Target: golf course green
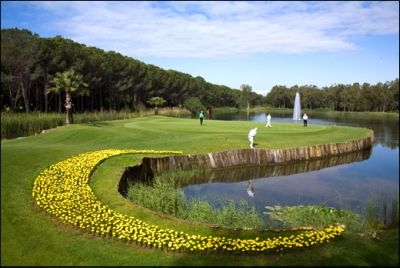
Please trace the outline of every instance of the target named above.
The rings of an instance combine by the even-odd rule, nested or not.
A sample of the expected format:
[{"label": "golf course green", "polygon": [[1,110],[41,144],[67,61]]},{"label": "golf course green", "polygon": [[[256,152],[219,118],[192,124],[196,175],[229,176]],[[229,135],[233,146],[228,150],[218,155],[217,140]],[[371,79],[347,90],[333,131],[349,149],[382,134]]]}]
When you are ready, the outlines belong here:
[{"label": "golf course green", "polygon": [[[326,265],[330,264],[345,265],[371,265],[391,262],[396,263],[396,254],[389,253],[384,249],[393,242],[391,233],[385,235],[390,239],[382,239],[381,244],[369,241],[363,236],[344,232],[339,238],[313,247],[277,252],[267,252],[261,255],[251,250],[237,251],[233,254],[225,254],[223,249],[211,250],[201,253],[194,250],[176,250],[161,243],[159,248],[143,242],[125,240],[113,235],[112,231],[103,234],[80,227],[84,226],[83,213],[78,224],[71,224],[70,218],[78,215],[57,215],[54,209],[55,204],[38,204],[39,196],[47,199],[56,192],[47,192],[42,196],[42,191],[47,191],[46,184],[39,185],[38,181],[51,173],[50,180],[56,178],[62,184],[51,184],[58,191],[67,184],[61,182],[71,170],[83,179],[83,184],[68,181],[68,187],[74,184],[83,187],[68,193],[65,187],[63,194],[69,197],[62,201],[72,207],[82,207],[79,200],[87,200],[79,189],[85,189],[96,205],[106,208],[104,217],[112,216],[114,220],[131,219],[123,224],[147,226],[156,233],[174,232],[190,237],[209,237],[248,241],[259,241],[280,237],[301,236],[302,230],[289,233],[259,233],[255,231],[238,231],[211,228],[157,214],[135,205],[122,197],[117,190],[118,181],[124,167],[139,163],[143,156],[157,156],[167,154],[199,154],[248,148],[247,132],[254,127],[259,127],[255,142],[255,149],[286,149],[352,141],[373,136],[373,131],[368,129],[327,125],[309,125],[305,127],[298,123],[275,123],[273,128],[265,128],[264,122],[248,122],[205,120],[202,127],[197,119],[183,119],[161,116],[150,116],[125,120],[98,122],[81,125],[69,125],[45,131],[38,135],[2,141],[1,152],[2,244],[1,265],[245,265],[250,263],[254,265]],[[359,250],[350,252],[349,248],[365,245],[362,257]],[[106,223],[106,218],[99,217],[96,221]],[[366,257],[369,252],[374,252],[372,257]],[[48,183],[47,176],[43,182]],[[78,159],[82,164],[77,165]],[[184,237],[179,235],[172,238]]]}]

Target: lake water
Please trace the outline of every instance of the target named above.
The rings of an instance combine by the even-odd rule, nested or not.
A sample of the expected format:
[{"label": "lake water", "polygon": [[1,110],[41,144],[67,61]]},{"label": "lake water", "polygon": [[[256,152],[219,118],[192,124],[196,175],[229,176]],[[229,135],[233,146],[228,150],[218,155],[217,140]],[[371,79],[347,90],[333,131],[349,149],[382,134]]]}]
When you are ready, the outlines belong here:
[{"label": "lake water", "polygon": [[[307,161],[285,165],[270,167],[233,168],[223,171],[214,172],[207,180],[197,180],[196,184],[189,185],[182,188],[187,198],[196,196],[207,200],[215,206],[219,206],[224,200],[232,200],[237,203],[241,200],[245,200],[256,207],[261,213],[265,211],[265,206],[280,205],[284,206],[322,204],[340,209],[347,209],[358,213],[365,214],[368,207],[378,206],[377,210],[383,214],[383,204],[387,204],[389,213],[393,199],[399,197],[399,122],[395,120],[358,120],[339,117],[334,119],[310,118],[307,124],[331,124],[370,128],[374,130],[375,140],[373,148],[365,152],[360,152],[338,157],[316,161]],[[215,115],[213,119],[266,122],[266,114],[231,114]],[[302,123],[286,117],[276,117],[272,116],[272,128],[275,122]],[[252,179],[255,196],[249,196],[247,191],[248,182]]]}]

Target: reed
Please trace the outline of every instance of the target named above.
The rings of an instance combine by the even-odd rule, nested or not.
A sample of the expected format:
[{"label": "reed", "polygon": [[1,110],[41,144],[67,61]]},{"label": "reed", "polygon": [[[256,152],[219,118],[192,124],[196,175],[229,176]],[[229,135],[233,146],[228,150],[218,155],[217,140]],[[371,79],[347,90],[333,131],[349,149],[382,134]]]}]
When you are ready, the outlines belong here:
[{"label": "reed", "polygon": [[1,139],[8,139],[33,135],[37,134],[41,132],[46,129],[55,128],[55,127],[63,125],[65,120],[65,116],[58,114],[54,113],[50,114],[38,113],[27,114],[15,113],[1,113]]},{"label": "reed", "polygon": [[370,229],[376,229],[382,227],[394,227],[399,226],[399,198],[397,192],[389,202],[388,197],[384,196],[374,197],[370,197],[368,200],[365,214],[366,224]]},{"label": "reed", "polygon": [[[1,117],[1,139],[10,139],[20,137],[24,137],[38,134],[49,129],[55,128],[66,124],[65,114],[57,113],[47,113],[35,112],[27,114],[23,113],[16,113],[2,112]],[[111,111],[101,111],[97,112],[74,114],[74,121],[76,124],[80,124],[98,121],[103,121],[121,119],[126,119],[138,116],[133,113]]]},{"label": "reed", "polygon": [[399,196],[397,193],[392,200],[392,204],[391,209],[392,207],[391,220],[391,225],[394,226],[399,226]]},{"label": "reed", "polygon": [[216,225],[229,228],[254,228],[258,229],[264,227],[264,223],[260,215],[255,208],[249,205],[244,199],[237,205],[231,200],[223,200],[221,206],[215,207],[207,201],[196,197],[188,199],[180,188],[180,181],[182,181],[185,174],[194,174],[193,171],[179,171],[175,173],[167,172],[161,175],[154,177],[152,183],[148,184],[142,182],[132,183],[128,189],[128,199],[136,203],[153,210],[178,217],[187,220]]}]

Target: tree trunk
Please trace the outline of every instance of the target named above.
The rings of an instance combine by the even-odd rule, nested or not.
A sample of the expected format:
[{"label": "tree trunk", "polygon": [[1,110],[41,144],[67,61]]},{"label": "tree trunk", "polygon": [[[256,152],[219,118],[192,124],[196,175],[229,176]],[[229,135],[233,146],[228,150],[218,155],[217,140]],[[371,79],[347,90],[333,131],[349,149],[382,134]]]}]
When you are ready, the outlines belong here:
[{"label": "tree trunk", "polygon": [[44,107],[44,112],[47,113],[48,113],[48,91],[47,93],[48,89],[47,89],[48,87],[46,81],[47,74],[46,72],[44,73],[43,82],[44,86],[43,87],[44,106],[43,109]]},{"label": "tree trunk", "polygon": [[73,124],[73,122],[72,109],[66,109],[66,124]]},{"label": "tree trunk", "polygon": [[23,81],[21,81],[20,84],[22,95],[24,103],[26,113],[29,114],[30,112],[30,106],[27,87],[25,87]]},{"label": "tree trunk", "polygon": [[[48,94],[46,93],[44,95],[44,99],[45,103],[44,104],[45,108],[44,106],[45,113],[48,113],[48,105],[49,107],[48,100]],[[47,93],[47,89],[45,89],[45,93],[46,91]]]},{"label": "tree trunk", "polygon": [[60,92],[58,95],[58,110],[61,115],[62,112],[62,95]]},{"label": "tree trunk", "polygon": [[73,124],[72,106],[73,105],[72,102],[71,96],[69,92],[67,92],[66,95],[65,105],[66,113],[66,124]]}]

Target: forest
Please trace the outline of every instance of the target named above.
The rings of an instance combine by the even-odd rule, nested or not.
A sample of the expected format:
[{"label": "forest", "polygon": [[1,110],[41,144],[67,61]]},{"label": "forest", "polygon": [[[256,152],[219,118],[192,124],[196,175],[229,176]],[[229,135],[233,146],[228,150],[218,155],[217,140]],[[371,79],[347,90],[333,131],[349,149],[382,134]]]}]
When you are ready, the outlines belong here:
[{"label": "forest", "polygon": [[274,86],[265,97],[253,91],[251,85],[243,84],[236,89],[210,83],[200,76],[194,77],[189,74],[172,70],[166,70],[123,55],[114,51],[105,51],[95,47],[90,47],[59,36],[48,38],[42,38],[27,29],[1,29],[1,111],[36,112],[64,112],[64,109],[72,109],[76,112],[87,112],[107,110],[122,111],[139,111],[152,106],[184,107],[193,112],[208,107],[230,107],[243,108],[261,106],[293,108],[295,92],[300,92],[302,108],[311,109],[326,109],[338,111],[354,111],[399,112],[399,80],[380,82],[374,85],[368,83],[336,84],[321,88],[311,85],[293,86],[289,88],[281,85]]}]

